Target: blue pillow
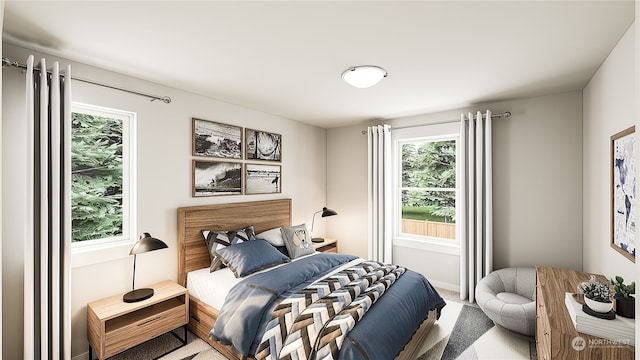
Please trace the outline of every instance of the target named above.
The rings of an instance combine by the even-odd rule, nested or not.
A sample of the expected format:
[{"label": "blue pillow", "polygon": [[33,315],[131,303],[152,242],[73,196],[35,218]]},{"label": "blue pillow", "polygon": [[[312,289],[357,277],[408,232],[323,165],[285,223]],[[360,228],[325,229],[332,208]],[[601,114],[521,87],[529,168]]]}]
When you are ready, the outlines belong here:
[{"label": "blue pillow", "polygon": [[267,268],[290,261],[290,259],[283,254],[265,240],[258,239],[240,243],[215,251],[216,255],[220,258],[222,262],[232,270],[236,278],[242,277]]}]

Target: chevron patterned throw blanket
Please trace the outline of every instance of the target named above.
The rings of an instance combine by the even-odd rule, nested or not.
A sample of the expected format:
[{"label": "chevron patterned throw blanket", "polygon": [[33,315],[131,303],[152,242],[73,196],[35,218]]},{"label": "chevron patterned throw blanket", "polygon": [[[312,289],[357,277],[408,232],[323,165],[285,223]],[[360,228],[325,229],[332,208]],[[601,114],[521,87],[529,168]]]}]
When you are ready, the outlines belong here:
[{"label": "chevron patterned throw blanket", "polygon": [[353,266],[315,282],[283,300],[274,310],[256,353],[256,359],[336,359],[339,351],[346,336],[390,286],[405,272],[405,268],[394,265],[388,265],[372,261],[364,261]]}]

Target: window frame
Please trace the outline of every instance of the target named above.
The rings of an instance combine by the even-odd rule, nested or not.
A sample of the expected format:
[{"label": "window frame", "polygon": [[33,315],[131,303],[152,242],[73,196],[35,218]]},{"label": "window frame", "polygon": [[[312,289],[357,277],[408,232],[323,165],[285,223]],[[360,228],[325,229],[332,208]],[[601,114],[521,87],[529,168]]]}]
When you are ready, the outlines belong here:
[{"label": "window frame", "polygon": [[[460,178],[462,174],[460,170],[461,158],[459,123],[427,125],[400,129],[392,131],[392,150],[393,168],[392,184],[393,224],[392,228],[394,245],[454,255],[460,255],[460,222],[456,220],[456,239],[449,239],[411,234],[401,232],[402,210],[402,144],[420,141],[455,141],[456,151],[456,188],[438,188],[434,190],[454,190],[456,195],[456,215],[463,211],[461,207],[461,197],[463,193]],[[426,188],[422,190],[429,190],[432,188]]]},{"label": "window frame", "polygon": [[[123,216],[122,235],[117,237],[71,242],[72,268],[111,260],[127,256],[130,249],[137,239],[136,212],[136,162],[137,157],[136,148],[136,140],[137,116],[136,112],[77,102],[72,102],[71,112],[118,119],[123,121],[122,136],[123,140],[122,151],[122,203]],[[69,172],[68,181],[73,181]]]}]

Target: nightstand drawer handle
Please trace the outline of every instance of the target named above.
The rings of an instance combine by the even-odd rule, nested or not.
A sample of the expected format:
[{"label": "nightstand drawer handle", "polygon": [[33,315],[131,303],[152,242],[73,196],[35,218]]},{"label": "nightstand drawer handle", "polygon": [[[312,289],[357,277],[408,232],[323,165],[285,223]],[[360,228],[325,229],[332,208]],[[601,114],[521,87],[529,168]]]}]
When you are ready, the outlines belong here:
[{"label": "nightstand drawer handle", "polygon": [[142,326],[155,321],[162,318],[162,315],[155,317],[138,324],[136,325],[138,326]]},{"label": "nightstand drawer handle", "polygon": [[200,321],[200,319],[194,315],[190,315],[191,319],[195,320],[194,321],[199,323]]}]

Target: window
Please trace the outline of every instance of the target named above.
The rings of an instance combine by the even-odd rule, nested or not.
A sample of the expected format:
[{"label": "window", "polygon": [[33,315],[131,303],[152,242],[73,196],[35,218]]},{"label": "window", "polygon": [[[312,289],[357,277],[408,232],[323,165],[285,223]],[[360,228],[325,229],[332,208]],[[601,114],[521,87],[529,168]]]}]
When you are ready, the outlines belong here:
[{"label": "window", "polygon": [[460,204],[459,198],[461,194],[458,168],[460,164],[460,150],[458,145],[460,126],[457,121],[437,124],[396,128],[392,131],[393,157],[393,245],[454,255],[459,255],[460,245],[456,220]]},{"label": "window", "polygon": [[401,223],[398,227],[401,234],[452,241],[456,242],[456,198],[457,194],[456,183],[456,139],[430,139],[426,138],[399,142],[400,156],[400,185],[398,189],[400,201]]},{"label": "window", "polygon": [[135,209],[135,197],[133,193],[135,167],[134,146],[135,113],[73,102],[72,108],[71,143],[72,150],[71,169],[71,192],[72,246],[74,250],[100,248],[105,246],[132,242],[135,237],[134,221]]}]

